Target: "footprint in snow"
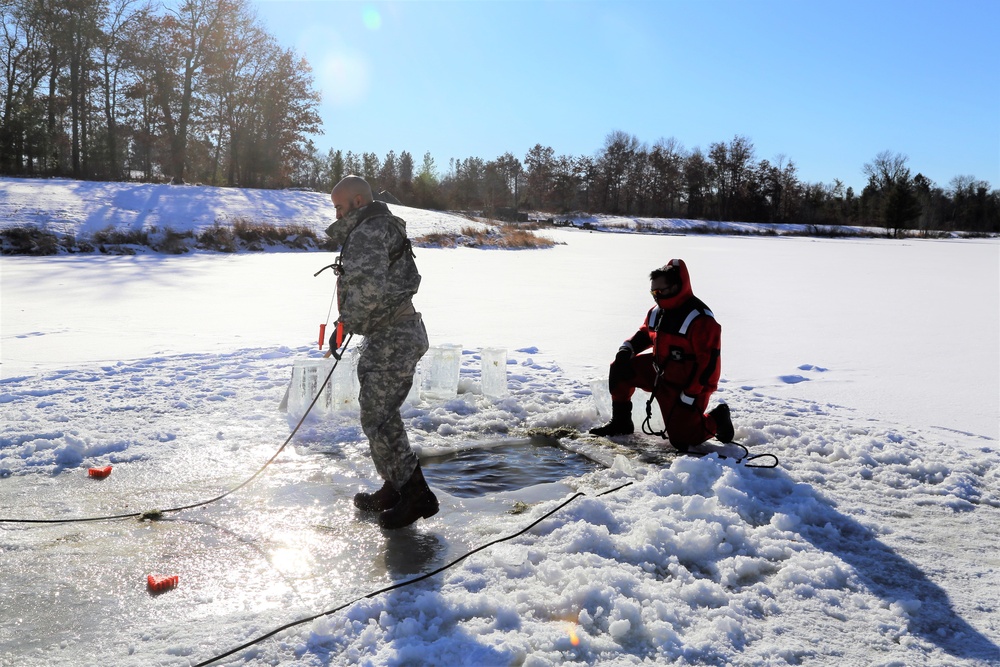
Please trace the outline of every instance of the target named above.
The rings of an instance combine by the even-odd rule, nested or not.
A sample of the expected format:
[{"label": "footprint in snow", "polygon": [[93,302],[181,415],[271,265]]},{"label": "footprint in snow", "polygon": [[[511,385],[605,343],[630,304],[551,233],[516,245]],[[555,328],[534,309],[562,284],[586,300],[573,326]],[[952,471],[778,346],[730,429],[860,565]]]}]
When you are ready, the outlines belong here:
[{"label": "footprint in snow", "polygon": [[[801,375],[795,374],[778,376],[781,381],[787,384],[796,384],[801,382],[810,381],[810,379]],[[797,369],[802,371],[825,372],[829,369],[810,364],[802,364]]]},{"label": "footprint in snow", "polygon": [[817,366],[810,364],[804,364],[800,366],[799,365],[798,370],[806,371],[825,372],[829,369]]}]

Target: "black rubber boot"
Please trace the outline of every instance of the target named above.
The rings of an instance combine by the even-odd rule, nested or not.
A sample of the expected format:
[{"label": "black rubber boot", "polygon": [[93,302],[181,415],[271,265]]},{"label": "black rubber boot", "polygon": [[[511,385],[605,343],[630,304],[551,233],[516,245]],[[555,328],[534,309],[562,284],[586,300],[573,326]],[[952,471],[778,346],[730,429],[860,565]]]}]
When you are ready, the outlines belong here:
[{"label": "black rubber boot", "polygon": [[724,443],[732,443],[734,436],[734,427],[731,418],[730,410],[727,404],[722,403],[708,413],[715,419],[716,427],[716,439]]},{"label": "black rubber boot", "polygon": [[428,486],[418,464],[413,474],[400,490],[400,499],[393,507],[380,513],[378,519],[379,525],[384,529],[392,530],[402,528],[410,525],[420,518],[429,518],[438,512],[439,504],[435,496]]},{"label": "black rubber boot", "polygon": [[400,498],[400,495],[388,481],[385,481],[382,487],[377,491],[373,493],[368,493],[360,492],[355,495],[353,501],[355,506],[362,511],[373,512],[377,511],[380,512],[391,508],[396,505]]},{"label": "black rubber boot", "polygon": [[612,402],[612,418],[610,422],[604,426],[592,428],[589,432],[590,434],[607,437],[607,436],[626,435],[634,433],[634,425],[632,419],[632,403],[629,401]]}]

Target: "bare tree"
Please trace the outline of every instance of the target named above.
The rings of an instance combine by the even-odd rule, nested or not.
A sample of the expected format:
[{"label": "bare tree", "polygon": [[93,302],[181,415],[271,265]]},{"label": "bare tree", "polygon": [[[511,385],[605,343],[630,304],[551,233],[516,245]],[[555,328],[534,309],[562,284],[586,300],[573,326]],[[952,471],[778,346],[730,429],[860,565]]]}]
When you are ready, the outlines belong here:
[{"label": "bare tree", "polygon": [[906,166],[908,157],[900,153],[896,153],[886,150],[877,154],[873,160],[863,166],[863,173],[868,177],[870,182],[879,190],[885,190],[900,181],[909,179],[910,170]]},{"label": "bare tree", "polygon": [[606,136],[604,145],[596,160],[599,175],[602,181],[603,209],[613,213],[621,213],[623,191],[629,178],[630,172],[635,167],[634,163],[635,157],[641,147],[639,140],[633,135],[620,131],[613,131]]},{"label": "bare tree", "polygon": [[677,139],[672,137],[668,139],[659,139],[653,146],[649,154],[650,176],[652,180],[651,185],[653,200],[653,213],[657,215],[673,216],[678,214],[679,206],[683,191],[683,176],[684,148]]},{"label": "bare tree", "polygon": [[0,0],[0,40],[0,84],[2,88],[0,95],[0,168],[9,172],[21,172],[25,153],[31,161],[30,140],[27,135],[37,113],[34,91],[50,70],[48,60],[48,50],[43,41],[43,31],[36,16],[26,11],[22,3],[16,3],[10,0]]},{"label": "bare tree", "polygon": [[103,29],[97,40],[96,57],[105,124],[105,146],[106,154],[103,166],[104,173],[109,177],[116,180],[122,177],[123,162],[120,155],[119,134],[119,113],[123,92],[123,79],[132,77],[128,69],[129,55],[137,46],[129,34],[133,24],[150,14],[152,8],[147,4],[136,7],[139,0],[115,0],[105,18]]},{"label": "bare tree", "polygon": [[183,0],[179,7],[169,10],[160,22],[158,34],[154,35],[149,54],[155,76],[157,101],[163,117],[164,127],[169,143],[172,183],[184,183],[188,138],[195,100],[194,91],[196,77],[202,70],[209,57],[209,47],[214,31],[226,12],[232,9],[231,0]]},{"label": "bare tree", "polygon": [[718,200],[718,214],[721,219],[730,220],[740,216],[742,205],[746,203],[750,181],[752,177],[752,164],[754,160],[754,145],[747,137],[737,135],[729,144],[715,143],[710,146],[709,157],[714,168],[712,173],[716,196]]},{"label": "bare tree", "polygon": [[862,197],[868,208],[886,229],[887,235],[898,236],[901,230],[906,228],[921,215],[921,206],[914,193],[909,169],[906,165],[908,157],[900,153],[895,153],[887,150],[878,153],[873,161],[864,165],[863,172],[869,177],[869,182],[864,191]]}]

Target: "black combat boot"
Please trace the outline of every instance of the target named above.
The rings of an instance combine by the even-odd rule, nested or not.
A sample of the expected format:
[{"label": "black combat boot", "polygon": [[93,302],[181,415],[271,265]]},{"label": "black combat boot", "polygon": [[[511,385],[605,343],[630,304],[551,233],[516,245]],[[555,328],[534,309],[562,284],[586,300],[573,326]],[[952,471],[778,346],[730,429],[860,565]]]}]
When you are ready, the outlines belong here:
[{"label": "black combat boot", "polygon": [[731,418],[730,410],[727,404],[722,403],[708,413],[713,417],[716,425],[716,439],[723,443],[732,443],[734,436],[734,427]]},{"label": "black combat boot", "polygon": [[382,528],[391,530],[405,527],[413,523],[420,518],[429,518],[439,511],[439,503],[435,496],[428,486],[418,464],[410,478],[399,491],[400,499],[393,507],[380,513],[378,519],[379,524]]},{"label": "black combat boot", "polygon": [[370,512],[380,512],[391,508],[396,505],[400,498],[400,494],[394,488],[389,481],[385,481],[382,487],[377,491],[373,493],[358,492],[354,497],[354,504],[359,510]]},{"label": "black combat boot", "polygon": [[634,425],[632,421],[632,405],[631,401],[620,401],[612,403],[612,418],[610,422],[604,426],[592,428],[588,433],[600,436],[628,435],[634,433]]}]

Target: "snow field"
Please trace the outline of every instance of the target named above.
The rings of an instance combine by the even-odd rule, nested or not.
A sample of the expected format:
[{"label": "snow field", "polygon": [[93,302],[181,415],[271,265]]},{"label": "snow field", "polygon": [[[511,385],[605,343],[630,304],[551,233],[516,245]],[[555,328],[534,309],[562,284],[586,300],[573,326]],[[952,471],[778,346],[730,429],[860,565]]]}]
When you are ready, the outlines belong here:
[{"label": "snow field", "polygon": [[[720,393],[736,414],[737,439],[782,458],[780,470],[752,470],[719,459],[679,459],[667,470],[632,462],[633,478],[614,468],[541,488],[466,500],[441,494],[443,511],[405,539],[400,553],[346,507],[355,487],[371,486],[373,472],[355,416],[348,411],[322,420],[309,418],[289,449],[260,480],[221,503],[155,523],[74,524],[3,531],[3,548],[18,576],[3,602],[35,621],[20,664],[76,664],[81,654],[106,664],[187,664],[273,628],[440,565],[504,534],[512,534],[577,489],[587,493],[525,535],[476,554],[431,580],[366,600],[242,653],[239,664],[293,659],[295,664],[386,664],[418,658],[428,664],[638,664],[645,660],[703,664],[799,663],[829,655],[830,623],[866,638],[836,645],[846,664],[862,664],[873,655],[920,655],[943,664],[967,645],[988,656],[991,642],[964,619],[977,608],[991,608],[981,583],[996,576],[978,550],[948,562],[975,579],[960,583],[961,609],[906,556],[929,548],[893,527],[901,518],[933,536],[953,529],[957,512],[972,531],[984,529],[976,509],[999,507],[995,453],[988,447],[929,441],[924,433],[872,423],[857,427],[849,410],[791,398],[781,400],[726,385]],[[12,504],[21,516],[72,516],[118,510],[123,498],[142,497],[142,509],[199,500],[239,483],[277,448],[260,434],[287,433],[292,418],[276,411],[294,357],[316,353],[304,348],[168,357],[3,381],[3,483],[24,479]],[[459,396],[450,402],[409,405],[404,415],[414,441],[425,454],[453,451],[474,436],[483,443],[534,426],[587,426],[597,418],[588,387],[563,376],[543,352],[511,352],[511,396],[494,402],[478,393],[476,350],[463,353]],[[76,606],[101,611],[85,621],[33,600],[31,581],[40,576]],[[138,574],[164,564],[183,574],[179,589],[149,598]],[[84,478],[85,467],[114,463],[113,475],[100,483]],[[509,513],[521,498],[531,506],[524,514]],[[630,481],[634,484],[605,496],[595,494]],[[119,569],[110,591],[103,582]]]},{"label": "snow field", "polygon": [[[310,418],[273,464],[248,486],[216,502],[149,522],[131,520],[43,525],[0,523],[0,665],[190,666],[288,623],[347,604],[344,610],[289,629],[221,662],[230,665],[608,665],[659,664],[979,667],[1000,664],[998,477],[1000,326],[1000,256],[995,239],[956,241],[833,240],[602,234],[559,230],[550,233],[561,245],[542,252],[418,249],[423,282],[417,301],[434,344],[459,343],[464,347],[458,397],[406,406],[403,417],[415,446],[425,457],[520,440],[533,427],[586,429],[599,420],[589,388],[649,306],[647,272],[674,256],[688,261],[696,293],[710,304],[724,327],[722,399],[732,406],[738,441],[781,458],[776,470],[753,470],[716,457],[680,459],[663,468],[608,452],[605,469],[521,489],[464,499],[438,489],[442,512],[412,529],[387,535],[349,504],[354,491],[378,485],[355,413]],[[333,279],[311,275],[331,259],[324,254],[279,252],[250,255],[4,257],[0,262],[0,518],[79,517],[167,508],[207,500],[243,482],[273,454],[295,423],[278,409],[294,360],[317,355],[315,333],[329,306]],[[326,226],[326,197],[202,188],[127,191],[132,186],[48,181],[28,195],[0,182],[0,217],[79,232],[115,224],[194,226],[228,215]],[[480,394],[477,353],[486,346],[507,348],[510,396],[494,401]],[[584,493],[524,534],[476,553],[432,578],[368,598],[363,596],[430,571],[540,519],[576,493]],[[464,218],[402,209],[412,235],[423,226],[460,229]],[[145,588],[147,574],[178,574],[178,587],[154,596]],[[88,479],[85,469],[111,463],[115,471],[105,480]]]}]

